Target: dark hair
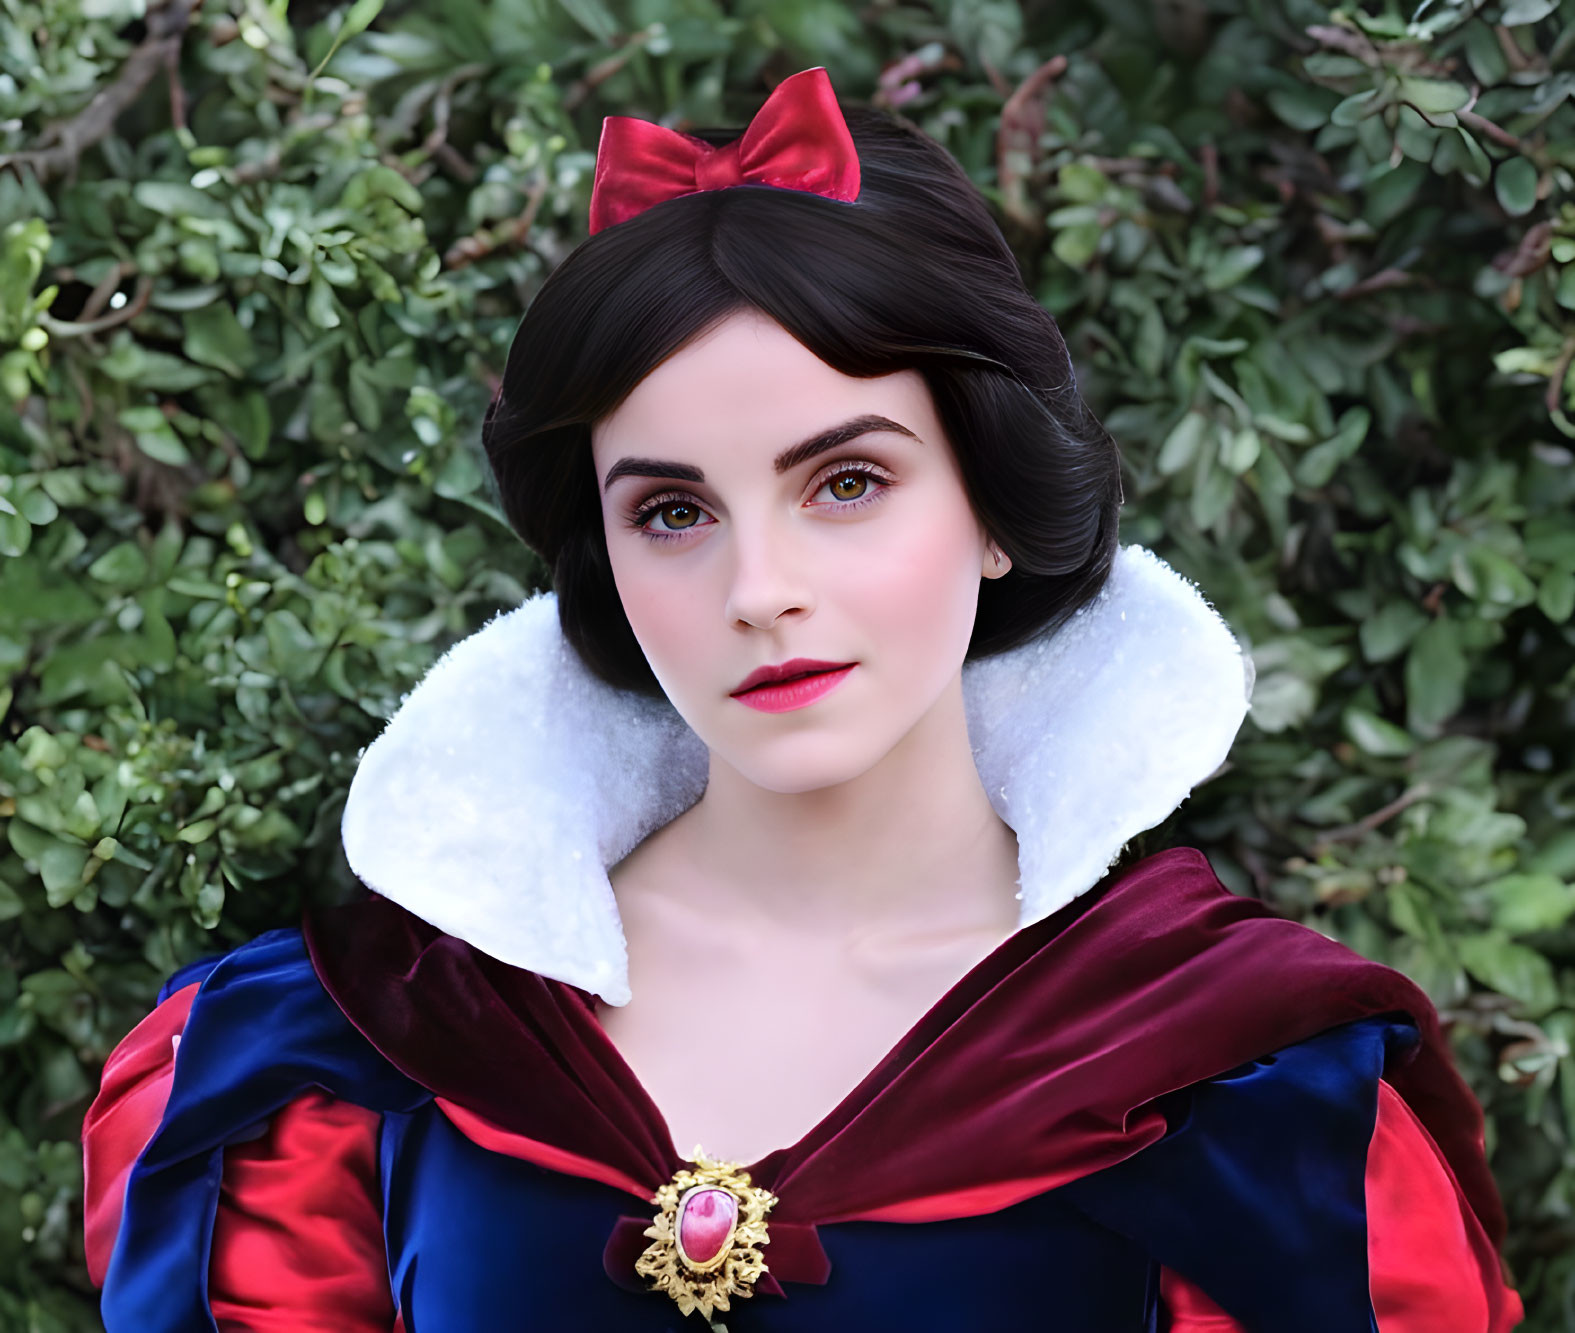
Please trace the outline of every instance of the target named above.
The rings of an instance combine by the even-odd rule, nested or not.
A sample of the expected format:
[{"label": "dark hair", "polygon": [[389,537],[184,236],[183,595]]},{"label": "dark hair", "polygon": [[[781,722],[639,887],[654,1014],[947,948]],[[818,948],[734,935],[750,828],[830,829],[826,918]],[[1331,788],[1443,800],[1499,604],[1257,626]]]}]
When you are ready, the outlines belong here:
[{"label": "dark hair", "polygon": [[[1014,647],[1058,625],[1100,591],[1116,553],[1121,484],[1116,444],[1080,398],[1066,346],[1052,317],[1026,290],[1014,256],[969,177],[939,144],[891,114],[856,104],[842,107],[861,163],[861,189],[853,204],[794,189],[749,185],[695,193],[662,202],[587,239],[551,273],[531,303],[512,343],[500,388],[486,415],[482,435],[506,519],[551,568],[563,632],[595,675],[621,688],[661,693],[622,609],[609,562],[590,446],[590,426],[611,413],[650,371],[726,316],[750,307],[772,318],[823,361],[843,374],[870,378],[911,368],[922,372],[953,447],[974,513],[1013,564],[1004,577],[982,581],[969,659]],[[715,146],[738,138],[740,130],[703,130],[693,135]]]}]

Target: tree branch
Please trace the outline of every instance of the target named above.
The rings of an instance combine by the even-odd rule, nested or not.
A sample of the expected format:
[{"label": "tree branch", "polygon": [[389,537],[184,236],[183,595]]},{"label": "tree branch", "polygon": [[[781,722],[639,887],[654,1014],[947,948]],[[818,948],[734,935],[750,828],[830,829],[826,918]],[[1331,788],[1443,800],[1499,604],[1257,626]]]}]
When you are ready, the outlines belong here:
[{"label": "tree branch", "polygon": [[114,81],[99,91],[77,115],[46,128],[38,148],[0,157],[0,169],[10,167],[20,175],[22,167],[30,168],[41,182],[61,173],[74,173],[81,154],[108,134],[121,114],[132,105],[162,68],[171,71],[171,110],[178,126],[184,119],[184,100],[174,76],[183,36],[202,0],[171,0],[147,14],[148,35],[126,60]]}]

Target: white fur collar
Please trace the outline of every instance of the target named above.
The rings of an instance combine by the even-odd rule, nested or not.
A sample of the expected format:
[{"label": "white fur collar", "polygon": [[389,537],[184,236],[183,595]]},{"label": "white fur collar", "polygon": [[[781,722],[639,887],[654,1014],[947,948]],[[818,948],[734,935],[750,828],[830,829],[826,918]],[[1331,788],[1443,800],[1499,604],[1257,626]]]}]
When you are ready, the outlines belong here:
[{"label": "white fur collar", "polygon": [[[342,816],[343,843],[351,869],[371,889],[498,959],[592,991],[614,1006],[629,1001],[626,946],[606,869],[701,797],[709,768],[706,747],[669,704],[612,688],[591,675],[560,632],[555,596],[545,593],[498,617],[449,649],[408,696],[360,760]],[[977,767],[993,807],[1018,836],[1022,926],[1043,918],[1098,882],[1132,836],[1159,823],[1223,762],[1247,711],[1254,670],[1224,622],[1189,581],[1143,547],[1126,546],[1099,596],[1051,635],[964,667],[965,703]]]}]

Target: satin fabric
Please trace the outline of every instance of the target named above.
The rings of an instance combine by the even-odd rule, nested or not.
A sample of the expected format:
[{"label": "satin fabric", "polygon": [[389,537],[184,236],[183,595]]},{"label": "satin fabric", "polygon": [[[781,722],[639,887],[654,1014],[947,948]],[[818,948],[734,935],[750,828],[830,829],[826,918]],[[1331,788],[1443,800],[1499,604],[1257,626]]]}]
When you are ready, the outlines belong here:
[{"label": "satin fabric", "polygon": [[[466,1138],[433,1101],[372,1054],[318,984],[298,935],[274,932],[215,965],[191,1007],[161,1123],[131,1172],[103,1306],[107,1331],[216,1328],[205,1309],[211,1260],[215,1308],[232,1328],[331,1327],[351,1333],[385,1326],[396,1298],[408,1333],[466,1333],[477,1328],[648,1330],[688,1328],[668,1298],[606,1281],[599,1244],[630,1199],[619,1189],[498,1155]],[[1382,1071],[1413,1047],[1416,1029],[1402,1020],[1374,1018],[1343,1026],[1163,1099],[1161,1140],[1118,1166],[989,1214],[915,1226],[851,1221],[821,1225],[831,1280],[742,1301],[726,1322],[759,1333],[869,1324],[923,1331],[1048,1319],[1078,1333],[1146,1333],[1163,1328],[1159,1261],[1170,1258],[1251,1329],[1370,1329],[1362,1183]],[[273,1147],[293,1164],[290,1176],[256,1179]],[[229,1142],[225,1196],[210,1145]],[[370,1196],[366,1178],[375,1145],[379,1201]],[[262,1229],[233,1226],[236,1208]]]},{"label": "satin fabric", "polygon": [[226,1145],[212,1238],[208,1299],[216,1325],[230,1333],[346,1333],[369,1324],[387,1333],[395,1319],[382,1228],[378,1147],[381,1115],[313,1089],[281,1107],[258,1137]]},{"label": "satin fabric", "polygon": [[1503,1289],[1497,1252],[1466,1202],[1439,1149],[1400,1096],[1386,1084],[1380,1084],[1377,1125],[1369,1151],[1367,1189],[1370,1234],[1369,1263],[1376,1316],[1382,1333],[1429,1333],[1443,1329],[1506,1329],[1521,1321],[1524,1313],[1517,1293]]},{"label": "satin fabric", "polygon": [[[1157,1098],[1340,1024],[1384,1014],[1409,1016],[1421,1039],[1389,1078],[1434,1137],[1495,1248],[1503,1241],[1503,1214],[1482,1148],[1482,1111],[1455,1069],[1431,1002],[1409,979],[1222,887],[1200,850],[1178,847],[1149,857],[1045,920],[1017,932],[952,988],[842,1102],[800,1140],[748,1166],[754,1180],[780,1197],[772,1217],[805,1225],[850,1219],[922,1221],[993,1211],[1123,1160],[1157,1141],[1166,1130]],[[682,1163],[661,1114],[597,1021],[586,992],[497,961],[384,899],[374,897],[308,918],[305,937],[323,985],[366,1038],[413,1080],[508,1132],[544,1144],[655,1191]]]},{"label": "satin fabric", "polygon": [[107,1329],[141,1332],[215,1329],[207,1288],[213,1223],[220,1188],[225,1144],[254,1140],[277,1110],[309,1090],[320,1089],[357,1106],[379,1111],[409,1110],[430,1100],[431,1093],[403,1076],[366,1045],[318,983],[297,930],[271,931],[207,967],[182,1031],[163,1115],[126,1176],[121,1219],[105,1273],[101,1308]]},{"label": "satin fabric", "polygon": [[89,1278],[96,1287],[104,1285],[110,1253],[121,1227],[121,1205],[131,1168],[163,1117],[172,1084],[174,1039],[181,1034],[198,987],[190,984],[173,999],[167,984],[155,1009],[114,1048],[102,1071],[100,1090],[85,1116],[82,1134],[84,1151],[85,1253]]},{"label": "satin fabric", "polygon": [[812,192],[847,203],[857,199],[860,187],[860,167],[854,144],[824,67],[817,67],[787,77],[773,90],[741,136],[729,144],[713,147],[699,139],[635,117],[605,116],[597,154],[589,212],[589,234],[623,221],[666,199],[750,183]]},{"label": "satin fabric", "polygon": [[1417,1040],[1414,1025],[1377,1019],[1340,1027],[1165,1099],[1164,1111],[1172,1128],[1164,1139],[1125,1161],[1064,1186],[1060,1192],[1102,1225],[1135,1241],[1163,1265],[1184,1275],[1245,1326],[1294,1333],[1375,1328],[1368,1289],[1365,1175],[1368,1145],[1374,1130],[1378,1081],[1387,1063],[1398,1063]]}]

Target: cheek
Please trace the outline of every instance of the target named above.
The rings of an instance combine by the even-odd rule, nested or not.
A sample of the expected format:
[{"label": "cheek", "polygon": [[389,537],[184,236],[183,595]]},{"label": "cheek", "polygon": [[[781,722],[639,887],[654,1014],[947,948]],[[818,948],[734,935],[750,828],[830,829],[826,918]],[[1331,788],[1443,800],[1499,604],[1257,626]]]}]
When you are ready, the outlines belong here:
[{"label": "cheek", "polygon": [[615,558],[612,563],[615,581],[625,612],[635,636],[656,671],[661,675],[664,664],[683,660],[685,650],[699,652],[697,616],[693,590],[658,561],[634,559],[621,561]]},{"label": "cheek", "polygon": [[909,505],[900,525],[891,525],[867,551],[864,560],[845,564],[844,587],[856,588],[860,607],[866,609],[870,623],[881,627],[882,639],[915,655],[914,665],[932,657],[949,672],[954,669],[970,638],[977,607],[981,540],[971,510],[961,498],[943,494],[930,503]]}]

